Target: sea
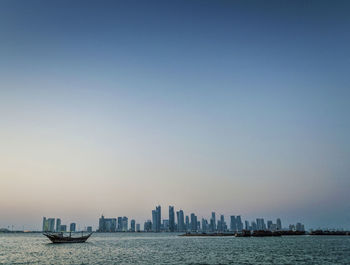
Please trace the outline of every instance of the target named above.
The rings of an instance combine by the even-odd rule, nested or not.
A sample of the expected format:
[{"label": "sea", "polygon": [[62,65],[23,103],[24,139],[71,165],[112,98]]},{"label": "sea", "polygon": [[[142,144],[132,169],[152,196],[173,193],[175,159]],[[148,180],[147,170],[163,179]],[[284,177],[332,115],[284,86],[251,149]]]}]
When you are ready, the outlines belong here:
[{"label": "sea", "polygon": [[173,233],[94,233],[86,243],[70,244],[53,244],[40,233],[24,233],[22,234],[0,234],[0,264],[138,264],[260,264],[309,264],[315,264],[319,265],[336,264],[350,265],[350,236],[291,236],[256,238],[216,237],[183,237]]}]

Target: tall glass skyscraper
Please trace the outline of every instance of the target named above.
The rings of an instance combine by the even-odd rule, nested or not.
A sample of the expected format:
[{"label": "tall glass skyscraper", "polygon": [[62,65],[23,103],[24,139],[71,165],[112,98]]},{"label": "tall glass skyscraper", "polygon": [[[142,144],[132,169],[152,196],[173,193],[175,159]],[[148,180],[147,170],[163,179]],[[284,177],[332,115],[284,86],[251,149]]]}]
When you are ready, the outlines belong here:
[{"label": "tall glass skyscraper", "polygon": [[174,208],[173,206],[169,206],[169,231],[171,232],[175,232],[175,217]]}]

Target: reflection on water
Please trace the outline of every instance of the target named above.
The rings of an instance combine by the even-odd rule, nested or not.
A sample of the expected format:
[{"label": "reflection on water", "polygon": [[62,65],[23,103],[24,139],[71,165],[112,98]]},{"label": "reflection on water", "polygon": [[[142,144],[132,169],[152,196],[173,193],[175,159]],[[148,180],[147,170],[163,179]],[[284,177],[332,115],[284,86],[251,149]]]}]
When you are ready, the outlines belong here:
[{"label": "reflection on water", "polygon": [[77,244],[51,244],[47,238],[40,234],[0,234],[0,264],[298,264],[350,264],[350,237],[334,236],[301,236],[262,238],[245,238],[225,237],[221,238],[211,237],[179,237],[174,234],[115,233],[117,234],[93,234],[87,243]]}]

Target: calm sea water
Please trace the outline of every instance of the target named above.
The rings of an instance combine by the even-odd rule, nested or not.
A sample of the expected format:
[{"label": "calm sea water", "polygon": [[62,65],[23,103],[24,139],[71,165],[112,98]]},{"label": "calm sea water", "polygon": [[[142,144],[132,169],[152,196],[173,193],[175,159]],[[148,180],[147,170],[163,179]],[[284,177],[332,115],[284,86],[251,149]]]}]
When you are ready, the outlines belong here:
[{"label": "calm sea water", "polygon": [[157,234],[150,233],[146,234],[140,233],[135,234],[129,233],[118,233],[114,234],[94,234],[85,244],[64,244],[58,245],[52,244],[42,234],[0,234],[0,264],[282,264],[315,264],[319,265],[332,264],[350,264],[350,237],[322,236],[300,236],[261,238],[209,237],[179,237],[174,234],[161,233]]}]

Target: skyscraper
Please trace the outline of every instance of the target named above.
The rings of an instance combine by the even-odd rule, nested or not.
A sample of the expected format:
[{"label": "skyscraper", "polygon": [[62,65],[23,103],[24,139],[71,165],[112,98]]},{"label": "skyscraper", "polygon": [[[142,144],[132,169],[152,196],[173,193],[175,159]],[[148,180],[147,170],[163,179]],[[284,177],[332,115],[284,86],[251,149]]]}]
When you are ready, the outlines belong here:
[{"label": "skyscraper", "polygon": [[208,231],[208,221],[206,219],[202,218],[202,232],[204,232],[204,233]]},{"label": "skyscraper", "polygon": [[117,220],[117,231],[121,232],[123,228],[123,218],[122,217],[118,217]]},{"label": "skyscraper", "polygon": [[153,232],[157,232],[157,212],[156,210],[152,210],[152,230]]},{"label": "skyscraper", "polygon": [[273,229],[273,222],[270,220],[268,220],[267,223],[267,230],[268,230],[272,231]]},{"label": "skyscraper", "polygon": [[190,226],[189,217],[187,214],[185,220],[186,218],[186,231],[190,231]]},{"label": "skyscraper", "polygon": [[155,232],[160,232],[161,224],[161,206],[157,206],[155,210],[152,211],[152,231]]},{"label": "skyscraper", "polygon": [[197,230],[197,216],[193,213],[191,213],[191,230],[192,232],[196,232]]},{"label": "skyscraper", "polygon": [[246,219],[245,224],[245,230],[250,230],[249,220],[248,222]]},{"label": "skyscraper", "polygon": [[220,215],[220,220],[218,221],[217,230],[220,232],[224,232],[226,229],[226,224],[224,220],[224,215]]},{"label": "skyscraper", "polygon": [[161,207],[160,204],[157,208],[156,206],[157,216],[157,229],[158,233],[160,231],[161,223]]},{"label": "skyscraper", "polygon": [[210,220],[211,228],[212,233],[214,231],[216,231],[216,216],[215,212],[212,212],[212,216]]},{"label": "skyscraper", "polygon": [[258,230],[257,227],[257,225],[255,221],[252,221],[251,224],[251,230],[254,231]]},{"label": "skyscraper", "polygon": [[185,230],[184,214],[183,210],[179,210],[178,212],[177,210],[177,225],[178,223],[177,230],[179,232],[184,232],[186,229]]},{"label": "skyscraper", "polygon": [[266,230],[266,226],[263,218],[257,218],[256,221],[257,226],[257,230]]},{"label": "skyscraper", "polygon": [[48,231],[53,232],[55,231],[55,218],[50,218],[47,220],[48,224]]},{"label": "skyscraper", "polygon": [[230,229],[232,232],[236,232],[237,230],[237,226],[236,217],[234,216],[230,216]]},{"label": "skyscraper", "polygon": [[282,230],[282,226],[281,219],[279,218],[277,218],[276,222],[276,226],[277,230]]},{"label": "skyscraper", "polygon": [[239,214],[237,217],[236,215],[236,220],[237,230],[238,232],[242,232],[243,228],[243,224],[241,218],[241,217]]},{"label": "skyscraper", "polygon": [[104,218],[103,214],[99,220],[99,227],[98,231],[101,232],[115,232],[116,230],[116,218]]},{"label": "skyscraper", "polygon": [[175,219],[174,208],[173,206],[169,206],[169,231],[171,232],[175,232]]},{"label": "skyscraper", "polygon": [[58,218],[56,220],[56,232],[60,232],[61,230],[60,225],[61,227],[61,220],[62,219]]},{"label": "skyscraper", "polygon": [[42,230],[43,231],[45,232],[48,231],[48,222],[46,218],[47,217],[43,217]]},{"label": "skyscraper", "polygon": [[70,232],[75,232],[76,230],[76,222],[75,224],[74,222],[70,224]]},{"label": "skyscraper", "polygon": [[136,224],[135,220],[133,219],[132,218],[130,225],[131,227],[130,228],[131,232],[135,232],[136,230],[135,224]]},{"label": "skyscraper", "polygon": [[124,216],[122,220],[122,230],[123,232],[127,232],[128,230],[128,218]]},{"label": "skyscraper", "polygon": [[[151,232],[152,230],[152,224],[151,220],[147,220],[144,224],[144,231],[147,232]],[[152,212],[153,214],[153,211]]]}]

